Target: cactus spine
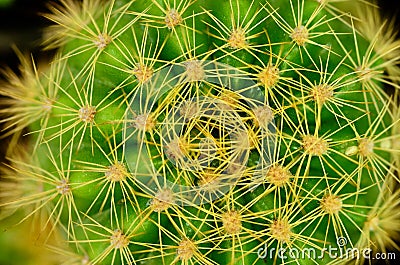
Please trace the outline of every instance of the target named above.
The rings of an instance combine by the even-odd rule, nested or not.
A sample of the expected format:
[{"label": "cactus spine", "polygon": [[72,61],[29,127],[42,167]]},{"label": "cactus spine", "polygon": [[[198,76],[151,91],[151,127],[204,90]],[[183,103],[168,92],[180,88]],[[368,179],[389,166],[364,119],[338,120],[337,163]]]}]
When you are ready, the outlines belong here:
[{"label": "cactus spine", "polygon": [[[376,7],[363,1],[307,0],[229,0],[217,1],[195,0],[85,0],[81,2],[65,0],[59,5],[53,5],[47,17],[54,22],[45,39],[45,47],[59,50],[47,70],[41,72],[28,60],[22,59],[22,78],[7,72],[9,82],[0,92],[8,97],[3,112],[9,133],[18,139],[26,129],[30,143],[22,150],[16,143],[9,146],[10,162],[4,169],[6,178],[1,184],[6,193],[1,203],[3,211],[26,210],[21,222],[39,217],[43,242],[73,264],[338,264],[362,262],[367,257],[346,255],[347,251],[371,249],[379,252],[394,247],[400,231],[398,179],[399,155],[398,67],[400,43],[392,37],[390,25],[380,19]],[[348,12],[349,5],[357,5],[360,14]]]}]

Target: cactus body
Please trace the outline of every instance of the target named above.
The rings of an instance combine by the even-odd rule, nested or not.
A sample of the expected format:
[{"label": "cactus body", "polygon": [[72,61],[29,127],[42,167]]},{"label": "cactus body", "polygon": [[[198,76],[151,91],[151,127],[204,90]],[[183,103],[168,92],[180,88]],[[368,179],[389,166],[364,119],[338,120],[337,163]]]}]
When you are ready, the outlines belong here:
[{"label": "cactus body", "polygon": [[[399,202],[396,190],[399,142],[396,67],[400,45],[394,41],[386,43],[387,50],[377,46],[383,28],[378,28],[373,38],[359,24],[364,22],[346,12],[346,1],[280,0],[225,0],[221,1],[191,0],[125,0],[105,1],[85,0],[81,3],[69,1],[54,7],[48,17],[57,24],[48,29],[47,47],[59,50],[49,69],[40,75],[25,63],[24,78],[10,78],[10,85],[1,91],[10,97],[11,106],[2,112],[11,115],[5,120],[16,136],[24,128],[30,131],[27,152],[11,152],[9,182],[22,194],[3,200],[3,209],[31,209],[23,220],[40,215],[44,227],[51,226],[47,239],[57,234],[69,244],[57,244],[58,252],[67,253],[67,259],[88,264],[337,264],[362,261],[346,254],[346,250],[370,248],[379,251],[391,247],[400,230]],[[359,7],[373,12],[374,8],[360,1]],[[388,93],[387,86],[394,88],[394,96]]]}]

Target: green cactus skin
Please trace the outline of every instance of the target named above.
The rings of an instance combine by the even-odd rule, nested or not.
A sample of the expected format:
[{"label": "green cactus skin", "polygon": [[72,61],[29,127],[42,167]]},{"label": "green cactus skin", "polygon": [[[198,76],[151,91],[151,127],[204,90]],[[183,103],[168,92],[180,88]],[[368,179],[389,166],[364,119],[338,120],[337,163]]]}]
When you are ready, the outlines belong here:
[{"label": "green cactus skin", "polygon": [[[22,209],[27,211],[21,222],[35,217],[41,220],[43,241],[68,264],[305,264],[335,264],[360,263],[368,259],[363,256],[356,258],[342,254],[351,249],[382,251],[395,247],[400,234],[399,193],[396,189],[399,157],[398,67],[400,43],[389,34],[392,30],[379,20],[376,8],[362,1],[308,0],[143,0],[81,1],[64,0],[60,6],[53,5],[47,17],[56,24],[48,29],[45,47],[59,50],[46,71],[40,71],[27,60],[22,58],[22,78],[7,72],[9,82],[0,92],[8,97],[4,120],[16,140],[24,130],[29,131],[29,145],[23,148],[14,143],[9,147],[10,159],[1,188],[6,192],[0,204],[4,212]],[[348,13],[347,5],[356,5],[361,15]],[[387,93],[389,86],[395,93]]]}]

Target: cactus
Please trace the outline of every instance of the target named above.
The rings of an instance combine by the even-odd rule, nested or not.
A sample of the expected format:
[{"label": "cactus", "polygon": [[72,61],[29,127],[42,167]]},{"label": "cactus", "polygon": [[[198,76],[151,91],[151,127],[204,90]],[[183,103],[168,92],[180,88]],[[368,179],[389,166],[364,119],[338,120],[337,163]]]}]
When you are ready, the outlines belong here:
[{"label": "cactus", "polygon": [[9,163],[3,167],[1,207],[3,215],[20,215],[19,223],[35,220],[39,228],[37,239],[58,256],[58,264],[112,264],[333,264],[361,263],[376,253],[398,248],[396,241],[400,237],[399,191],[395,188],[399,181],[399,116],[398,103],[400,42],[394,38],[393,25],[381,18],[375,5],[364,1],[308,0],[228,0],[218,1],[196,0],[86,0],[80,1],[64,0],[50,6],[51,13],[44,15],[55,23],[47,29],[44,41],[45,49],[56,49],[57,53],[47,68],[40,70],[33,61],[21,55],[21,76],[5,71],[8,83],[0,89],[5,107],[1,110],[7,130],[5,134],[13,137],[8,149]]}]

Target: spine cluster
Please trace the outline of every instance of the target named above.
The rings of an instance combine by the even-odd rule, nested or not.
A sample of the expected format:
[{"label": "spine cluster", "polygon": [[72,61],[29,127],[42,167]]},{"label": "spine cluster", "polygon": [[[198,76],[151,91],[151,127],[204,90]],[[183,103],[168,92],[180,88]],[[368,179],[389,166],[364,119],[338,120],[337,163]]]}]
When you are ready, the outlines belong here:
[{"label": "spine cluster", "polygon": [[[366,256],[346,255],[347,251],[369,249],[379,252],[398,247],[394,241],[400,237],[399,164],[400,132],[398,107],[400,42],[394,38],[391,24],[382,20],[375,6],[364,1],[306,0],[230,0],[218,1],[196,0],[85,0],[81,1],[63,0],[60,5],[53,4],[46,17],[55,23],[49,28],[43,45],[58,52],[46,70],[38,70],[35,64],[21,55],[21,76],[6,71],[9,83],[0,88],[0,94],[7,96],[0,113],[7,128],[5,135],[14,137],[8,149],[9,163],[4,166],[1,186],[0,208],[5,215],[16,213],[20,223],[36,220],[40,241],[51,249],[51,257],[74,264],[211,264],[259,265],[268,264],[342,264],[363,262]],[[338,249],[334,256],[326,249]],[[300,252],[284,255],[290,249]],[[28,139],[23,147],[20,138]]]}]

